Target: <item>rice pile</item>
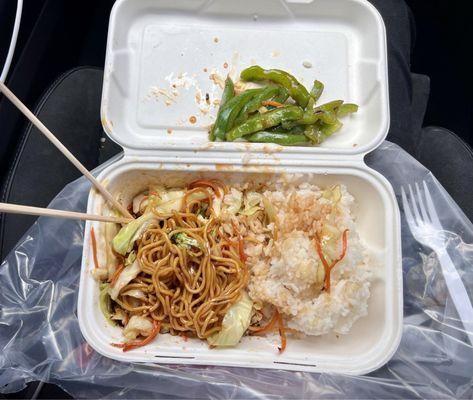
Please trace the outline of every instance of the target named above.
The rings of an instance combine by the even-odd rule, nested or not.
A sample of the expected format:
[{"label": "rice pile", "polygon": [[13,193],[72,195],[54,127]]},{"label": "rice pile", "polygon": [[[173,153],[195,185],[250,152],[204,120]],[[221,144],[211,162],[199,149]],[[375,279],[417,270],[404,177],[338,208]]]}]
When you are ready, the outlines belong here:
[{"label": "rice pile", "polygon": [[[320,335],[332,332],[343,334],[348,332],[356,320],[367,314],[367,305],[370,293],[370,281],[371,277],[369,257],[358,236],[351,212],[354,205],[354,199],[342,184],[323,190],[316,186],[306,183],[291,185],[279,182],[262,191],[263,195],[272,205],[277,216],[275,224],[264,225],[259,220],[242,217],[237,219],[245,239],[245,252],[248,257],[247,264],[252,272],[248,288],[250,297],[257,303],[269,303],[275,306],[283,316],[287,326],[308,335]],[[315,246],[315,236],[318,231],[326,260],[333,260],[340,256],[342,249],[342,234],[345,229],[349,230],[347,234],[347,249],[345,257],[336,265],[331,274],[331,293],[323,290],[325,271]],[[236,190],[232,196],[239,196]]]}]

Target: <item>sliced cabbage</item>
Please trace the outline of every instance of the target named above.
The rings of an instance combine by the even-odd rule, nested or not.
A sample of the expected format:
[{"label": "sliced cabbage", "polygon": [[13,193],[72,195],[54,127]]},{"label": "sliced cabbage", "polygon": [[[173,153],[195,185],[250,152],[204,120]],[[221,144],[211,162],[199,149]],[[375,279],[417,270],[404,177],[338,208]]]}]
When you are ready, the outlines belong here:
[{"label": "sliced cabbage", "polygon": [[153,324],[150,319],[140,316],[133,315],[130,319],[128,323],[123,330],[123,334],[126,338],[131,340],[136,338],[139,335],[145,336],[149,336],[153,330]]},{"label": "sliced cabbage", "polygon": [[235,215],[240,211],[242,204],[242,196],[243,198],[242,192],[235,189],[236,188],[231,188],[229,193],[225,196],[223,201],[226,207],[226,211],[228,214]]},{"label": "sliced cabbage", "polygon": [[[161,199],[164,193],[166,193],[166,189],[162,186],[157,185],[159,186],[151,187],[150,187],[148,192],[148,196],[147,200],[144,201],[142,206],[141,207],[142,210],[144,208],[144,213],[149,212],[157,206],[161,201]],[[146,205],[145,209],[143,205]]]},{"label": "sliced cabbage", "polygon": [[[117,224],[113,223],[105,223],[105,234],[104,236],[106,252],[106,262],[105,267],[107,271],[108,276],[105,278],[111,277],[115,271],[117,266],[118,261],[116,256],[113,251],[112,246],[112,241],[114,237],[115,237],[119,230]],[[111,212],[110,214],[115,216],[119,216],[117,212]]]},{"label": "sliced cabbage", "polygon": [[124,255],[128,253],[132,250],[135,240],[137,240],[147,228],[150,224],[159,222],[158,221],[153,213],[145,213],[145,214],[125,225],[112,240],[112,244],[115,251],[120,254]]},{"label": "sliced cabbage", "polygon": [[99,303],[100,307],[100,308],[105,318],[110,324],[115,325],[115,324],[112,320],[112,308],[111,299],[109,293],[109,285],[108,283],[104,283],[100,285]]},{"label": "sliced cabbage", "polygon": [[340,185],[336,185],[332,187],[323,191],[322,196],[322,197],[335,203],[339,202],[342,196],[341,189]]},{"label": "sliced cabbage", "polygon": [[220,197],[214,197],[212,203],[212,210],[215,216],[218,217],[220,216],[222,208],[222,198]]},{"label": "sliced cabbage", "polygon": [[325,223],[321,229],[321,235],[322,243],[325,244],[329,242],[332,242],[336,240],[340,237],[340,231],[334,226],[327,223]]},{"label": "sliced cabbage", "polygon": [[111,314],[111,319],[114,321],[121,321],[124,326],[127,320],[127,316],[123,309],[119,308],[118,307],[112,315]]},{"label": "sliced cabbage", "polygon": [[165,187],[165,186],[157,184],[155,185],[151,185],[150,184],[148,192],[150,193],[148,194],[161,196],[161,194],[167,191]]},{"label": "sliced cabbage", "polygon": [[134,250],[130,252],[128,256],[125,260],[125,266],[131,265],[136,259],[136,253]]},{"label": "sliced cabbage", "polygon": [[147,203],[148,195],[143,192],[134,197],[132,203],[132,207],[133,213],[137,214],[140,213],[143,208],[146,208]]},{"label": "sliced cabbage", "polygon": [[[168,191],[164,191],[159,193],[160,197],[155,208],[156,212],[161,213],[169,213],[175,211],[179,211],[182,209],[183,201],[185,195],[185,191],[181,190],[170,190]],[[188,195],[187,200],[189,201],[198,200],[202,200],[208,197],[204,193],[200,192],[195,192]]]},{"label": "sliced cabbage", "polygon": [[107,268],[103,268],[101,267],[99,268],[95,268],[90,270],[91,274],[96,281],[100,282],[106,280],[107,280],[108,276],[109,276],[109,272]]},{"label": "sliced cabbage", "polygon": [[[118,261],[116,256],[113,251],[112,246],[112,241],[118,230],[117,223],[105,223],[101,230],[99,235],[96,234],[98,264],[97,268],[92,268],[90,271],[93,278],[99,282],[106,281],[115,272]],[[115,216],[120,216],[118,213],[109,211],[106,215]]]},{"label": "sliced cabbage", "polygon": [[140,273],[141,269],[137,260],[132,264],[124,268],[118,277],[113,287],[110,287],[109,291],[110,297],[115,301],[118,295],[123,287],[124,287]]},{"label": "sliced cabbage", "polygon": [[182,200],[184,196],[185,192],[181,190],[172,190],[168,191],[160,192],[160,199],[155,209],[159,213],[169,213],[173,211],[180,211],[182,207]]},{"label": "sliced cabbage", "polygon": [[226,347],[236,346],[249,326],[251,321],[253,302],[245,291],[243,291],[241,297],[235,304],[230,307],[224,317],[221,331],[207,338],[208,343],[213,346]]},{"label": "sliced cabbage", "polygon": [[198,214],[197,217],[197,219],[201,222],[205,224],[208,220],[208,219],[200,214]]},{"label": "sliced cabbage", "polygon": [[121,295],[126,296],[127,296],[142,300],[146,300],[147,299],[146,295],[142,290],[138,289],[131,289],[129,290],[128,290]]},{"label": "sliced cabbage", "polygon": [[247,192],[244,201],[244,208],[240,213],[243,215],[251,216],[259,210],[261,209],[260,204],[262,200],[262,196],[260,193],[254,192]]},{"label": "sliced cabbage", "polygon": [[262,195],[262,199],[265,210],[269,223],[276,223],[277,219],[277,215],[275,210],[272,204],[268,198],[266,196]]},{"label": "sliced cabbage", "polygon": [[177,233],[172,236],[172,240],[177,246],[182,248],[189,249],[192,247],[200,248],[200,246],[199,242],[195,239],[189,236],[185,233],[184,232],[180,232],[178,233]]},{"label": "sliced cabbage", "polygon": [[207,195],[205,193],[201,192],[194,192],[190,194],[189,193],[188,198],[187,196],[188,201],[201,200],[207,199]]},{"label": "sliced cabbage", "polygon": [[160,200],[163,194],[167,192],[164,186],[157,185],[155,186],[149,186],[148,190],[141,193],[137,195],[133,198],[133,213],[143,212],[142,213],[149,211],[149,208],[156,205]]}]

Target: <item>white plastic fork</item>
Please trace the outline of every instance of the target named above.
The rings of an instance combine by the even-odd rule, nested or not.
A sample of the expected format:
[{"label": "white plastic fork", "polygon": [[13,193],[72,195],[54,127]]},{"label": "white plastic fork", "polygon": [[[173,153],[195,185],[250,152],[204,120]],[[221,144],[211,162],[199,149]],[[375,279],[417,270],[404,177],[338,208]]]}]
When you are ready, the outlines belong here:
[{"label": "white plastic fork", "polygon": [[[467,334],[471,345],[473,345],[473,308],[465,287],[458,272],[447,251],[446,239],[443,228],[439,219],[429,190],[425,181],[423,181],[423,196],[418,184],[415,182],[416,196],[411,185],[408,185],[409,197],[402,186],[401,190],[403,206],[407,222],[414,237],[417,241],[427,247],[431,248],[437,255],[448,290]],[[407,200],[410,196],[410,202]]]}]

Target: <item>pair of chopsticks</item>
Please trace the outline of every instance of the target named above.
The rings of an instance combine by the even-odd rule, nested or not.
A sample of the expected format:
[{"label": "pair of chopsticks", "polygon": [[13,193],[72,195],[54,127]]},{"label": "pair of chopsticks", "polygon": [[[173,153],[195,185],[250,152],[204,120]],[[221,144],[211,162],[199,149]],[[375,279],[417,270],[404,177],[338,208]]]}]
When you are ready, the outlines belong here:
[{"label": "pair of chopsticks", "polygon": [[129,211],[115,199],[112,195],[85,167],[54,135],[11,91],[0,81],[0,92],[4,94],[31,122],[36,127],[92,184],[116,210],[124,216],[122,217],[105,216],[58,210],[4,203],[0,203],[0,212],[34,215],[57,217],[72,219],[100,221],[104,222],[125,223],[130,222],[133,218]]}]

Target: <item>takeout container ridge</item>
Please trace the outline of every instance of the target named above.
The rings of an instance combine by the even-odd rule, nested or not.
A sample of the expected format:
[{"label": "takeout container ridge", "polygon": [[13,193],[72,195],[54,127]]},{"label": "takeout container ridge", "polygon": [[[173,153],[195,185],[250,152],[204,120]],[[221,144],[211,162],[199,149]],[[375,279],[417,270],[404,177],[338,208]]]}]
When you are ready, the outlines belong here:
[{"label": "takeout container ridge", "polygon": [[[86,222],[78,310],[80,328],[87,341],[95,350],[108,357],[128,362],[224,365],[355,374],[368,373],[387,362],[398,346],[402,325],[402,280],[399,212],[393,191],[387,180],[364,164],[363,156],[378,146],[386,136],[389,125],[389,110],[385,27],[380,15],[369,2],[358,0],[327,0],[187,1],[119,0],[115,4],[110,17],[101,112],[103,126],[109,137],[124,148],[124,157],[104,170],[98,177],[125,205],[151,181],[177,185],[198,177],[217,177],[228,182],[250,180],[263,182],[283,174],[297,174],[304,180],[323,185],[344,183],[357,200],[357,225],[361,238],[373,253],[379,265],[373,285],[368,316],[358,320],[349,335],[329,335],[290,341],[286,353],[277,353],[277,337],[247,337],[234,349],[209,349],[204,342],[163,335],[151,345],[125,353],[109,344],[121,340],[121,330],[107,324],[98,307],[98,285],[89,272],[93,267],[89,233],[92,226],[100,233],[103,225]],[[210,74],[237,76],[240,70],[252,64],[289,70],[309,87],[315,78],[326,84],[322,102],[339,98],[360,104],[360,112],[355,116],[344,120],[345,128],[318,147],[285,147],[263,144],[209,142],[207,136],[208,126],[217,109],[197,101],[207,97],[210,103],[221,95],[221,89],[209,78]],[[92,190],[88,202],[88,212],[102,212],[105,206],[101,197]],[[98,234],[100,248],[104,239]]]}]

